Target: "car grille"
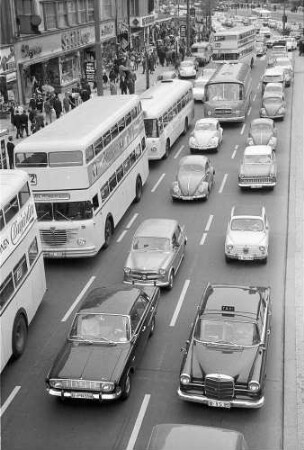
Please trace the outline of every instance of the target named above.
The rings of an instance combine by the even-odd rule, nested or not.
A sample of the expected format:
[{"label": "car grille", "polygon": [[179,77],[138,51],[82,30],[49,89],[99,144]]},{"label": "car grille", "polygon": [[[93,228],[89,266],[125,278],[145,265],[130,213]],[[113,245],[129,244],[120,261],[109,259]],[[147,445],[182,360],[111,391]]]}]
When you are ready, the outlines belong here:
[{"label": "car grille", "polygon": [[159,274],[158,272],[144,271],[132,271],[130,274],[133,279],[141,280],[145,281],[146,280],[155,280],[159,279]]},{"label": "car grille", "polygon": [[65,389],[69,389],[74,390],[72,389],[87,390],[100,390],[102,386],[102,383],[98,381],[78,380],[62,380],[62,388]]},{"label": "car grille", "polygon": [[40,235],[42,243],[48,245],[46,246],[55,247],[65,245],[70,242],[76,237],[78,233],[78,229],[57,229],[49,228],[51,229],[46,229],[40,230]]},{"label": "car grille", "polygon": [[215,114],[218,115],[231,115],[232,113],[232,109],[230,108],[215,108]]},{"label": "car grille", "polygon": [[247,177],[249,178],[245,177],[247,178],[242,178],[241,177],[240,182],[256,184],[265,184],[269,183],[269,184],[273,182],[274,180],[270,177]]},{"label": "car grille", "polygon": [[222,400],[232,400],[234,393],[234,381],[232,377],[224,375],[220,375],[214,374],[216,375],[207,375],[205,379],[205,393],[208,398],[212,398]]}]

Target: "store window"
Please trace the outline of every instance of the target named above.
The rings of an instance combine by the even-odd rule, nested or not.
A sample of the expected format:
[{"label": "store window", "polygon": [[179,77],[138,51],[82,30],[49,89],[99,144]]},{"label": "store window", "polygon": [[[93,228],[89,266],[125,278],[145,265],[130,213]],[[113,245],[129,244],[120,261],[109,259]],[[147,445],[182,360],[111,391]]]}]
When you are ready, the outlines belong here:
[{"label": "store window", "polygon": [[66,3],[65,1],[59,1],[56,3],[57,9],[57,24],[58,28],[64,28],[68,26],[67,10]]},{"label": "store window", "polygon": [[75,25],[77,25],[77,2],[74,0],[68,0],[67,3],[68,21],[70,26]]},{"label": "store window", "polygon": [[101,6],[101,17],[106,18],[111,18],[113,17],[112,12],[112,0],[104,0],[103,4]]},{"label": "store window", "polygon": [[56,29],[57,27],[56,14],[55,3],[53,2],[46,2],[44,4],[43,2],[44,14],[45,29],[47,30]]},{"label": "store window", "polygon": [[61,83],[62,85],[66,85],[72,82],[79,77],[79,72],[78,61],[76,56],[71,56],[63,59],[62,60],[62,69]]}]

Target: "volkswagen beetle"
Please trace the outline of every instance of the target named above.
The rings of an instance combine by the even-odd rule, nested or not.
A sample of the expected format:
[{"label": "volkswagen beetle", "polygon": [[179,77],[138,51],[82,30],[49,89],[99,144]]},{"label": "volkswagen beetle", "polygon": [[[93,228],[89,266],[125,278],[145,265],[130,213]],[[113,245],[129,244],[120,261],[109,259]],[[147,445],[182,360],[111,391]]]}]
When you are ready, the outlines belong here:
[{"label": "volkswagen beetle", "polygon": [[267,145],[271,147],[271,148],[275,150],[277,145],[277,131],[275,123],[272,119],[264,118],[259,118],[251,121],[249,130],[248,139],[247,141],[249,146],[258,145]]},{"label": "volkswagen beetle", "polygon": [[218,119],[214,118],[204,118],[196,121],[194,129],[190,136],[189,140],[189,144],[190,152],[195,152],[207,150],[213,150],[218,151],[223,139],[223,130],[220,124]]}]

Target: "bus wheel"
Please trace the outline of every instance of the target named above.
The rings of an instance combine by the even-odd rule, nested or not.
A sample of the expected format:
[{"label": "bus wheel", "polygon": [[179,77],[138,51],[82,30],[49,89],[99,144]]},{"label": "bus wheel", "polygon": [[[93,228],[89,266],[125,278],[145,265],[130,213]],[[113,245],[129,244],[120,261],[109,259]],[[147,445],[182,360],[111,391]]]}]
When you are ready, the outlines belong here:
[{"label": "bus wheel", "polygon": [[163,159],[167,159],[169,155],[170,151],[170,141],[171,140],[167,139],[166,144],[165,155],[164,153]]},{"label": "bus wheel", "polygon": [[23,354],[26,344],[28,331],[27,329],[27,325],[26,320],[23,314],[19,313],[15,319],[13,327],[12,338],[12,351],[14,358],[18,358]]},{"label": "bus wheel", "polygon": [[140,200],[142,195],[142,182],[140,176],[138,176],[136,180],[135,193],[135,201],[137,204]]},{"label": "bus wheel", "polygon": [[108,247],[110,243],[113,231],[112,226],[112,224],[110,219],[109,216],[106,220],[104,234],[105,241],[104,242],[104,248],[108,248]]},{"label": "bus wheel", "polygon": [[185,120],[183,135],[184,134],[185,136],[187,132],[189,127],[188,120],[187,116]]}]

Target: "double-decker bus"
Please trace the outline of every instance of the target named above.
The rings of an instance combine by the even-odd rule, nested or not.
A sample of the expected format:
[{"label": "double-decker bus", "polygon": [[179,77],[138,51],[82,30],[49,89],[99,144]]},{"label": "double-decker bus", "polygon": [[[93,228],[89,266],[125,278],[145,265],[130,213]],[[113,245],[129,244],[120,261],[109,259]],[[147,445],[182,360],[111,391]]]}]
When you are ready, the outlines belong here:
[{"label": "double-decker bus", "polygon": [[216,63],[232,63],[243,62],[249,64],[251,68],[253,67],[256,59],[256,51],[255,47],[256,35],[256,30],[254,26],[246,26],[217,31],[214,35],[212,44],[213,48],[212,60]]},{"label": "double-decker bus", "polygon": [[192,88],[192,83],[188,81],[173,79],[175,80],[165,80],[156,84],[144,92],[141,96],[141,101],[144,114],[144,122],[147,139],[148,157],[152,160],[158,160],[169,156],[170,150],[174,143],[182,133],[186,133],[194,116],[194,104]]},{"label": "double-decker bus", "polygon": [[28,175],[24,171],[18,170],[0,170],[0,268],[1,272],[0,287],[0,318],[1,340],[1,372],[12,355],[15,359],[22,355],[26,345],[28,328],[43,298],[46,289],[46,285],[43,256],[37,223],[37,218],[33,196],[30,188]]},{"label": "double-decker bus", "polygon": [[222,122],[244,122],[250,105],[252,93],[252,79],[250,67],[247,64],[241,63],[236,64],[221,64],[205,86],[204,117],[213,117],[217,118]]},{"label": "double-decker bus", "polygon": [[115,227],[134,200],[139,201],[142,194],[142,188],[148,177],[149,169],[142,109],[139,97],[135,95],[97,97],[85,102],[67,114],[25,140],[15,147],[15,167],[24,169],[29,173],[35,201],[43,250],[46,257],[55,258],[87,257],[96,255],[101,248],[108,246]]}]

